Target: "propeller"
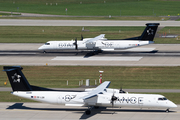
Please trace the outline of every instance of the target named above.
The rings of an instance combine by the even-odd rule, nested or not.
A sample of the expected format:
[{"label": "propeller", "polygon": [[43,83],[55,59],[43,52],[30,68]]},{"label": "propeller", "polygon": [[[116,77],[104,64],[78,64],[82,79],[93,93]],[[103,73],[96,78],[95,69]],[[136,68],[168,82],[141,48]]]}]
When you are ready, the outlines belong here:
[{"label": "propeller", "polygon": [[114,101],[118,99],[116,98],[118,97],[114,96],[114,92],[111,98],[112,109],[114,106]]},{"label": "propeller", "polygon": [[75,42],[72,44],[75,45],[75,48],[77,51],[78,47],[77,42],[77,38],[75,38]]},{"label": "propeller", "polygon": [[81,41],[83,41],[83,37],[81,33]]}]

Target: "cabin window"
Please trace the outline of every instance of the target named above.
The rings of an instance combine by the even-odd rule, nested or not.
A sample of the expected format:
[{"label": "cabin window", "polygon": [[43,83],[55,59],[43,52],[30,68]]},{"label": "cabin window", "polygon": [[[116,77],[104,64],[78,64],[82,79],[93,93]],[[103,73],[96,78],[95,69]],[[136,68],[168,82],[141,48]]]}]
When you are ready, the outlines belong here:
[{"label": "cabin window", "polygon": [[50,45],[50,43],[45,43],[45,45]]},{"label": "cabin window", "polygon": [[165,98],[158,98],[158,100],[164,101],[162,100],[167,100],[167,98],[163,97]]}]

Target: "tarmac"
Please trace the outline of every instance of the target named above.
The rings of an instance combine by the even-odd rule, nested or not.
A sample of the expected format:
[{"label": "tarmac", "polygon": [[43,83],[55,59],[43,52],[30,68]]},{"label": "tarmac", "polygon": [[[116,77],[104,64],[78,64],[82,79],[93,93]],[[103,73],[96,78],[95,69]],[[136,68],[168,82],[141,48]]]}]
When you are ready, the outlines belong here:
[{"label": "tarmac", "polygon": [[86,107],[69,107],[61,105],[54,105],[43,103],[23,103],[5,102],[1,102],[0,105],[0,120],[47,120],[51,119],[56,120],[76,120],[80,119],[97,120],[109,120],[113,118],[113,120],[179,120],[180,116],[180,106],[179,104],[177,108],[172,109],[171,108],[169,113],[166,113],[164,109],[152,108],[154,109],[142,108],[144,109],[126,108],[106,108],[92,109],[92,114],[90,115],[86,115],[85,113]]},{"label": "tarmac", "polygon": [[31,44],[20,43],[22,44],[14,43],[0,43],[0,61],[1,61],[0,65],[26,65],[43,66],[47,65],[52,66],[62,66],[66,65],[75,66],[125,66],[180,66],[180,44],[152,44],[135,48],[133,48],[129,50],[124,50],[116,52],[109,52],[105,51],[101,53],[93,54],[89,51],[60,51],[45,53],[38,51],[38,47],[42,45],[43,44],[29,43]]},{"label": "tarmac", "polygon": [[127,21],[109,20],[39,20],[21,19],[0,19],[0,26],[84,26],[82,27],[87,26],[145,26],[146,23],[160,23],[160,26],[173,26],[175,27],[180,26],[180,21]]}]

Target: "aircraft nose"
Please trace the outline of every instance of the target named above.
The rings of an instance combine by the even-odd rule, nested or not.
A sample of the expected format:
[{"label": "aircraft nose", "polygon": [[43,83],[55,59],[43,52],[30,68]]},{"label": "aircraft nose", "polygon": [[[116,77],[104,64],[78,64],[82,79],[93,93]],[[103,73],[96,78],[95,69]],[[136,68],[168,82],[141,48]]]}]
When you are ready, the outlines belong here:
[{"label": "aircraft nose", "polygon": [[177,106],[177,105],[170,101],[168,102],[170,103],[168,103],[171,108],[176,108]]},{"label": "aircraft nose", "polygon": [[42,50],[43,49],[43,45],[39,47],[38,50]]}]

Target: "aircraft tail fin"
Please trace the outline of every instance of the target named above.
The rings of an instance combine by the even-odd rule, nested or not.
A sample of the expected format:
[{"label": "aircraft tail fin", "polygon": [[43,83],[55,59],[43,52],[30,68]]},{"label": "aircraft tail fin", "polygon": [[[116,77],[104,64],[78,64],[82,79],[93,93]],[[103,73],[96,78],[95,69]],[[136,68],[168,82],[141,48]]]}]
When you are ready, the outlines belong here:
[{"label": "aircraft tail fin", "polygon": [[4,66],[4,70],[2,70],[6,72],[9,79],[9,81],[11,85],[13,91],[32,91],[31,85],[29,84],[26,78],[22,72],[21,70],[23,69],[22,67],[18,66]]},{"label": "aircraft tail fin", "polygon": [[148,23],[147,22],[146,27],[143,32],[141,36],[127,39],[128,40],[136,40],[149,41],[153,41],[154,38],[158,27],[158,25],[161,25],[158,23]]},{"label": "aircraft tail fin", "polygon": [[146,24],[147,26],[140,37],[139,38],[140,40],[144,40],[153,41],[155,35],[158,27],[159,23],[148,23]]}]

